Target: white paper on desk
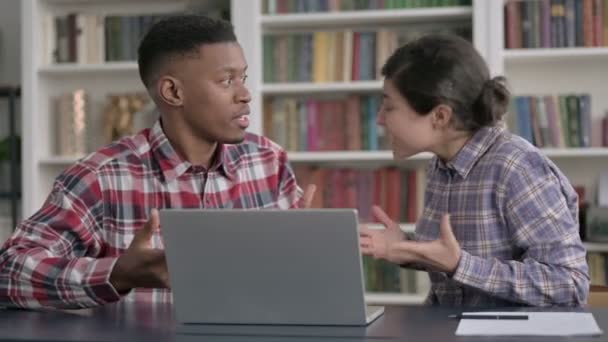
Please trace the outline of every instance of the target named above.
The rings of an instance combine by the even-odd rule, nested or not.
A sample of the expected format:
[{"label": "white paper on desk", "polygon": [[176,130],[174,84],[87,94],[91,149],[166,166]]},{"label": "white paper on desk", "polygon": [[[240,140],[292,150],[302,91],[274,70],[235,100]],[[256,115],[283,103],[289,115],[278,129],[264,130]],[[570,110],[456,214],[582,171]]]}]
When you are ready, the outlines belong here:
[{"label": "white paper on desk", "polygon": [[594,336],[601,335],[603,332],[598,326],[592,314],[583,312],[519,312],[468,312],[462,314],[473,315],[528,315],[529,320],[508,320],[486,319],[461,319],[455,334],[457,336]]}]

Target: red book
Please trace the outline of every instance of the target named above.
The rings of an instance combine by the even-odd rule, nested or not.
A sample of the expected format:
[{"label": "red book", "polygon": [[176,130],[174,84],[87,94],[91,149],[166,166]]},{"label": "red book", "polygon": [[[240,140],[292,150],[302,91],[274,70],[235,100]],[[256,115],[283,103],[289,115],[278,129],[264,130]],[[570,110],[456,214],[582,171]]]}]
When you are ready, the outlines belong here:
[{"label": "red book", "polygon": [[604,45],[604,32],[603,21],[608,19],[603,18],[604,14],[604,6],[608,5],[608,1],[604,2],[604,0],[593,0],[593,14],[592,12],[594,29],[593,32],[593,46],[599,47]]},{"label": "red book", "polygon": [[[374,202],[373,204],[379,206],[385,210],[386,210],[386,169],[376,169],[374,173],[373,194]],[[374,223],[379,221],[373,217]]]},{"label": "red book", "polygon": [[352,169],[345,169],[341,171],[344,184],[344,208],[357,208],[358,204],[357,183],[357,172]]},{"label": "red book", "polygon": [[361,47],[360,40],[360,33],[358,32],[354,32],[353,35],[353,46],[352,69],[352,81],[356,81],[360,80],[360,45]]},{"label": "red book", "polygon": [[386,205],[385,210],[389,217],[394,220],[398,222],[401,216],[400,214],[401,210],[401,171],[397,168],[390,168],[386,170],[386,201],[385,199]]},{"label": "red book", "polygon": [[414,223],[418,220],[417,195],[417,174],[414,170],[408,173],[407,186],[407,192],[408,190],[407,199],[408,204],[407,207],[407,221],[410,223]]},{"label": "red book", "polygon": [[311,205],[312,208],[321,208],[325,207],[324,202],[326,187],[325,181],[326,175],[326,170],[320,168],[316,168],[311,170],[310,175],[310,184],[315,184],[318,189],[314,195]]},{"label": "red book", "polygon": [[511,0],[507,2],[505,9],[506,12],[507,26],[505,31],[507,36],[506,43],[508,49],[516,49],[522,47],[521,16],[521,3],[522,2],[518,1]]},{"label": "red book", "polygon": [[361,128],[360,97],[355,95],[352,95],[347,98],[345,108],[345,118],[346,150],[362,150]]},{"label": "red book", "polygon": [[318,114],[319,112],[319,106],[318,101],[314,100],[306,100],[307,112],[307,147],[308,151],[319,151],[319,133],[320,127]]},{"label": "red book", "polygon": [[579,0],[583,2],[583,27],[584,47],[590,47],[594,46],[594,29],[593,6],[593,0]]}]

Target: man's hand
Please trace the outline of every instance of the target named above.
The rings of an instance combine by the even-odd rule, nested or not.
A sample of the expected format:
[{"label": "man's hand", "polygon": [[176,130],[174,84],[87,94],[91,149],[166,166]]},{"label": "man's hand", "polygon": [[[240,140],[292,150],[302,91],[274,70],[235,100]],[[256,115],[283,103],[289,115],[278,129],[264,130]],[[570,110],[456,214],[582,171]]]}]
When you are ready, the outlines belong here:
[{"label": "man's hand", "polygon": [[154,249],[150,247],[150,241],[155,231],[158,231],[160,226],[158,212],[155,208],[150,211],[150,219],[146,222],[141,230],[136,233],[133,240],[127,250],[118,259],[114,267],[110,276],[110,282],[120,294],[124,294],[135,288],[169,288],[169,278],[164,251],[159,249]]},{"label": "man's hand", "polygon": [[437,271],[453,274],[456,270],[460,261],[461,249],[453,233],[448,214],[443,215],[440,227],[440,234],[438,239],[433,241],[409,241],[397,239],[397,233],[398,225],[387,217],[385,213],[379,208],[375,207],[373,212],[376,216],[385,226],[386,230],[377,230],[361,229],[360,236],[361,249],[363,254],[387,260],[397,264],[420,264]]},{"label": "man's hand", "polygon": [[316,185],[312,184],[309,184],[306,188],[306,189],[303,195],[303,208],[307,208],[305,209],[311,208],[312,203],[314,198],[314,195],[316,191]]}]

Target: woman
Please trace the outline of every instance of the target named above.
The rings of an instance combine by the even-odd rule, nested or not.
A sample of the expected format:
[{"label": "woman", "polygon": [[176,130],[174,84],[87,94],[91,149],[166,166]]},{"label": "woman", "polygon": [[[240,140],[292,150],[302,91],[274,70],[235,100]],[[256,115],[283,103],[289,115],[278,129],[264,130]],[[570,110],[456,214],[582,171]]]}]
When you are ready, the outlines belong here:
[{"label": "woman", "polygon": [[575,306],[585,303],[588,294],[589,278],[584,249],[579,236],[577,195],[562,172],[536,148],[518,136],[510,134],[501,124],[509,101],[509,94],[503,77],[490,78],[487,65],[469,42],[456,36],[429,35],[400,47],[389,59],[381,70],[384,77],[383,100],[377,123],[384,126],[390,137],[395,159],[403,159],[427,150],[435,155],[428,168],[423,213],[416,225],[415,241],[406,240],[397,224],[378,207],[373,207],[373,214],[386,226],[384,230],[360,229],[360,243],[363,254],[409,267],[427,270],[431,280],[431,290],[427,299],[427,304],[479,306],[533,305],[538,306],[562,305]]}]

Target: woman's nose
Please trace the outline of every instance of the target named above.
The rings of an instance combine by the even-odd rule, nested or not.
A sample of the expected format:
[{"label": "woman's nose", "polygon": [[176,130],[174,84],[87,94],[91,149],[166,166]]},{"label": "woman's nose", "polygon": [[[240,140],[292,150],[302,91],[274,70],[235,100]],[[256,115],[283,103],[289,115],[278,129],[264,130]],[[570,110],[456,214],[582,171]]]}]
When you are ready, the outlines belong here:
[{"label": "woman's nose", "polygon": [[377,118],[376,121],[377,125],[385,126],[385,118],[381,111],[380,110],[377,114]]}]

